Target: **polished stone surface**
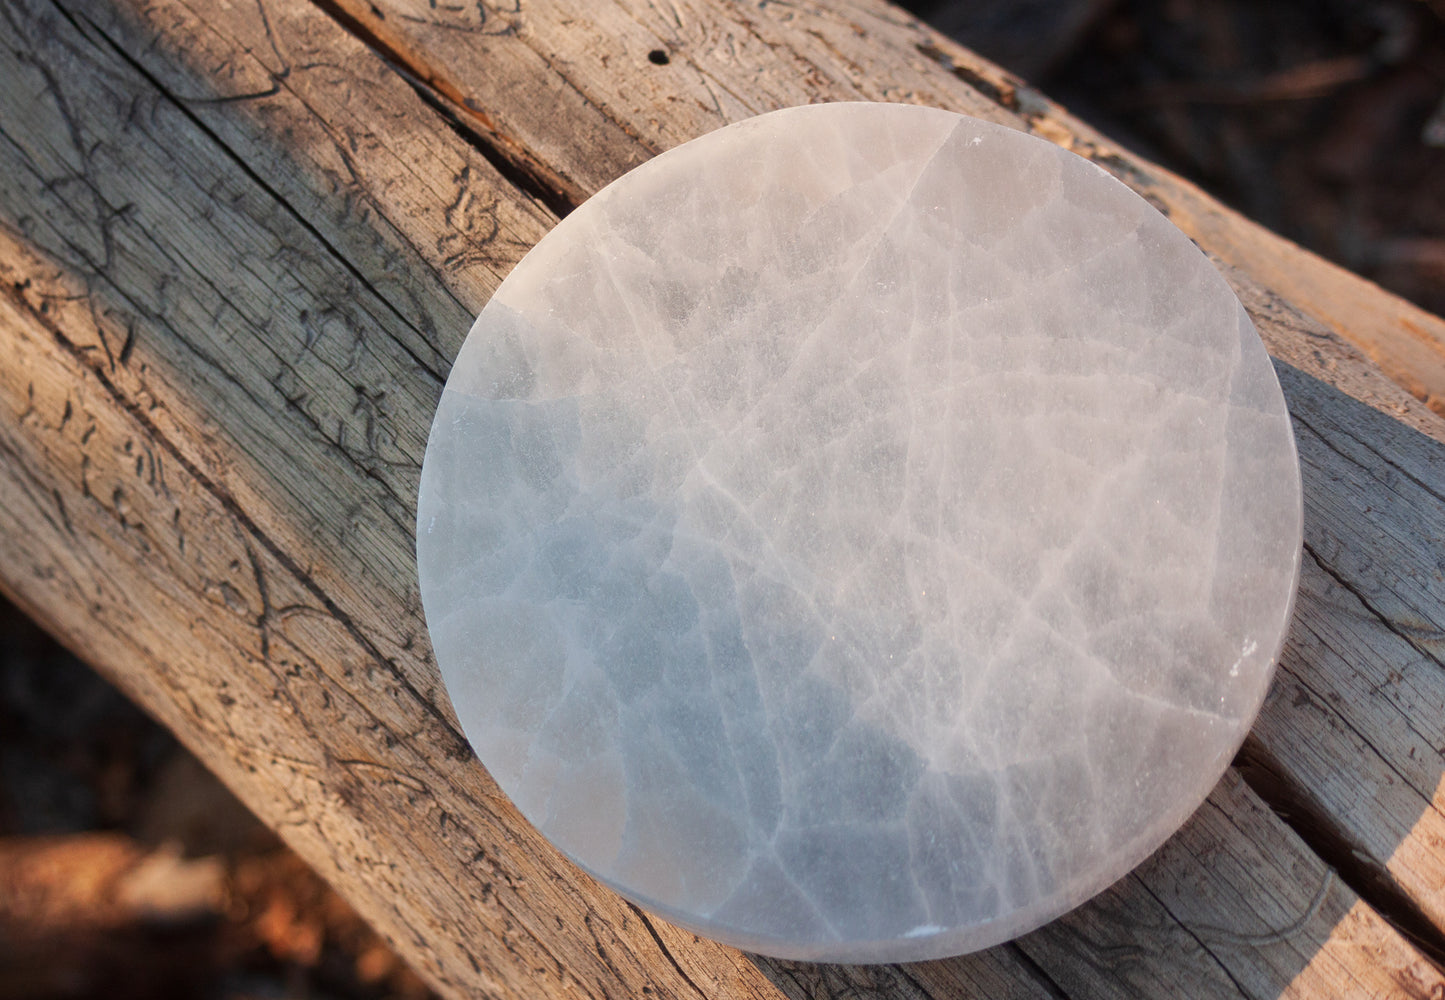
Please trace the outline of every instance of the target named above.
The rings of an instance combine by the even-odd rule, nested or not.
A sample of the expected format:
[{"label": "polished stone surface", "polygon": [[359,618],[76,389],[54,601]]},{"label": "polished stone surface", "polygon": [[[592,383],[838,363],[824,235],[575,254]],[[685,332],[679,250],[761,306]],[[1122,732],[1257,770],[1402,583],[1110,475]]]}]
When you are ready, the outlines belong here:
[{"label": "polished stone surface", "polygon": [[498,289],[463,345],[438,409],[422,476],[417,536],[422,597],[438,661],[465,733],[500,786],[554,844],[620,892],[670,920],[743,948],[787,957],[860,961],[929,958],[989,946],[1042,924],[1101,890],[1155,850],[1203,800],[1239,745],[1263,698],[1290,615],[1301,540],[1300,482],[1291,431],[1274,370],[1244,310],[1207,259],[1156,211],[1095,166],[1036,138],[937,109],[845,103],[787,110],[739,123],[657,157],[598,194],[544,238]]}]

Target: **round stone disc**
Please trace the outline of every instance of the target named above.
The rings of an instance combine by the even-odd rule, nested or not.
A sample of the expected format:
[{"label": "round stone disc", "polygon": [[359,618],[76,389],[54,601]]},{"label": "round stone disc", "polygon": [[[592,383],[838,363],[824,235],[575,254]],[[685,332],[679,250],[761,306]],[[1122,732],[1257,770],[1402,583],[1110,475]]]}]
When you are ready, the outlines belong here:
[{"label": "round stone disc", "polygon": [[1301,486],[1290,424],[1270,360],[1240,303],[1200,250],[1148,204],[1090,162],[1020,132],[938,110],[877,103],[787,109],[727,127],[654,158],[595,195],[542,240],[503,282],[470,331],[440,401],[422,472],[418,519],[419,583],[437,659],[461,724],[483,763],[528,819],[579,865],[636,903],[696,932],[756,952],[802,960],[891,961],[939,957],[993,945],[1047,922],[1125,875],[1182,824],[1220,777],[1259,709],[1290,618],[1301,544]]}]

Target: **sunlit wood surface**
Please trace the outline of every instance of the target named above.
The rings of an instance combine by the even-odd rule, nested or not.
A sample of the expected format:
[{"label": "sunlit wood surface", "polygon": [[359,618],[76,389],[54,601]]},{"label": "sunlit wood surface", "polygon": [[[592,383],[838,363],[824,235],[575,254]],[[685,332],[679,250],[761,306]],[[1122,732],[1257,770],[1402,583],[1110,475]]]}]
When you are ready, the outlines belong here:
[{"label": "sunlit wood surface", "polygon": [[[1166,172],[1121,150],[1037,93],[883,3],[866,0],[569,0],[457,3],[390,0],[0,0],[0,587],[165,723],[450,997],[1445,997],[1445,496],[1445,323],[1265,231]],[[1278,360],[1305,473],[1306,547],[1296,621],[1270,700],[1239,759],[1198,815],[1150,861],[1095,901],[1018,942],[947,962],[864,968],[775,963],[697,939],[631,907],[560,859],[520,818],[465,747],[442,691],[420,613],[412,551],[414,498],[429,419],[468,324],[512,265],[574,204],[648,156],[725,123],[781,106],[838,98],[935,104],[1032,131],[1094,160],[1154,202],[1217,260]]]}]

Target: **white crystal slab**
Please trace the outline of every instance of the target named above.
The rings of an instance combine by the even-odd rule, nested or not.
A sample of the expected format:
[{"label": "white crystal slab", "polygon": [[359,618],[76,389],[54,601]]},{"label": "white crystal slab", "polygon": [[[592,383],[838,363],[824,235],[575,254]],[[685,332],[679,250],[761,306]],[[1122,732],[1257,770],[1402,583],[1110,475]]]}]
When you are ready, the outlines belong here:
[{"label": "white crystal slab", "polygon": [[422,474],[418,519],[419,582],[438,663],[465,733],[499,785],[557,847],[620,893],[676,923],[745,949],[789,958],[872,961],[933,958],[993,945],[1038,926],[1104,889],[1155,850],[1206,797],[1259,709],[1290,617],[1301,543],[1300,482],[1291,429],[1273,368],[1244,310],[1209,261],[1161,215],[1099,168],[1038,138],[939,110],[880,104],[838,104],[784,110],[725,128],[655,158],[595,195],[539,243],[498,289],[465,341],[438,407]]}]

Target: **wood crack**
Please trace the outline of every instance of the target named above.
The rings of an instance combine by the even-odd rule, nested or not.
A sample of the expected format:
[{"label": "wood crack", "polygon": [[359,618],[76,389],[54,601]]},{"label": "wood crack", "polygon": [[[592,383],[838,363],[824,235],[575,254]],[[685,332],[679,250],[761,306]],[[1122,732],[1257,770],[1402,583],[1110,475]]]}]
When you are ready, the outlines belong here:
[{"label": "wood crack", "polygon": [[[335,246],[302,214],[262,177],[256,171],[142,64],[136,60],[118,43],[84,13],[71,13],[60,0],[49,1],[82,35],[92,33],[104,42],[114,55],[140,76],[194,127],[221,151],[251,182],[255,184],[313,238],[397,320],[424,342],[430,343],[430,338],[393,303]],[[445,375],[421,357],[400,337],[394,341],[411,359],[419,369],[429,375],[438,388],[445,383]],[[79,25],[81,20],[89,27],[89,33]]]},{"label": "wood crack", "polygon": [[1362,590],[1325,561],[1307,540],[1303,545],[1303,549],[1319,567],[1324,572],[1340,586],[1357,599],[1370,615],[1384,627],[1441,669],[1445,671],[1445,662],[1436,654],[1422,645],[1422,640],[1412,636],[1409,629],[1402,628],[1372,604]]},{"label": "wood crack", "polygon": [[1250,1000],[1252,996],[1223,959],[1213,951],[1202,937],[1190,926],[1173,912],[1163,900],[1142,878],[1136,874],[1129,877],[1144,890],[1164,912],[1168,914],[1178,927],[1185,932],[1228,980],[1240,997]]},{"label": "wood crack", "polygon": [[[1382,753],[1365,733],[1331,703],[1331,699],[1312,685],[1306,677],[1292,667],[1282,664],[1281,669],[1286,672],[1307,692],[1314,704],[1329,712],[1336,722],[1361,743],[1369,747],[1371,751],[1401,784],[1417,793],[1428,808],[1432,808],[1431,801],[1432,789],[1419,787],[1396,767],[1386,754]],[[1395,709],[1403,725],[1425,745],[1439,753],[1445,752],[1439,748],[1425,735],[1419,732],[1405,713]]]},{"label": "wood crack", "polygon": [[463,736],[434,704],[423,696],[399,668],[381,652],[348,615],[293,558],[264,533],[234,497],[188,458],[150,419],[142,407],[127,397],[104,372],[88,361],[83,350],[68,338],[48,317],[34,309],[15,289],[5,286],[4,293],[14,305],[52,335],[59,347],[94,374],[112,401],[140,424],[155,443],[191,477],[330,614],[377,665],[383,668],[447,736],[451,746],[443,748],[450,757],[470,757],[470,749]]},{"label": "wood crack", "polygon": [[980,95],[1004,110],[1019,112],[1020,104],[1015,87],[994,82],[972,68],[957,62],[947,53],[929,42],[920,42],[914,46],[919,53],[942,67]]},{"label": "wood crack", "polygon": [[1028,969],[1053,1000],[1069,1000],[1068,994],[1060,984],[1030,955],[1014,940],[1004,946],[1014,955],[1021,965]]},{"label": "wood crack", "polygon": [[[1372,445],[1353,433],[1346,427],[1337,427],[1336,429],[1391,469],[1419,488],[1434,500],[1445,505],[1445,495]],[[1308,421],[1301,417],[1294,415],[1297,420],[1323,441],[1337,454],[1358,467],[1373,475],[1373,471],[1357,459],[1342,451]]]},{"label": "wood crack", "polygon": [[519,190],[543,205],[560,219],[586,199],[587,193],[559,172],[545,165],[514,139],[504,134],[491,118],[458,90],[422,67],[413,65],[402,51],[384,39],[335,0],[309,0],[312,4],[374,52],[413,89],[419,98],[442,117],[459,137],[486,159],[499,174]]},{"label": "wood crack", "polygon": [[[29,500],[34,507],[58,534],[61,526],[57,524],[44,503],[39,500],[36,490],[43,492],[46,486],[22,460],[4,439],[0,437],[0,458],[4,458],[2,465],[6,470],[25,474],[25,482],[19,483],[29,495]],[[66,534],[75,537],[75,533],[66,512],[58,491],[52,487],[51,492],[62,520]]]},{"label": "wood crack", "polygon": [[699,996],[706,1000],[707,995],[681,966],[671,951],[662,939],[646,913],[630,901],[626,901],[626,905],[642,923],[663,955],[677,972]]},{"label": "wood crack", "polygon": [[1238,947],[1257,948],[1288,941],[1300,935],[1319,914],[1334,883],[1336,875],[1333,867],[1326,867],[1324,876],[1305,910],[1285,927],[1259,934],[1239,934],[1222,927],[1199,925],[1197,931],[1200,937],[1219,943]]},{"label": "wood crack", "polygon": [[1383,864],[1353,839],[1344,826],[1306,794],[1289,775],[1288,770],[1258,738],[1250,734],[1235,760],[1236,770],[1259,798],[1300,837],[1312,852],[1337,873],[1342,882],[1411,941],[1431,962],[1445,969],[1445,933],[1420,908]]}]

